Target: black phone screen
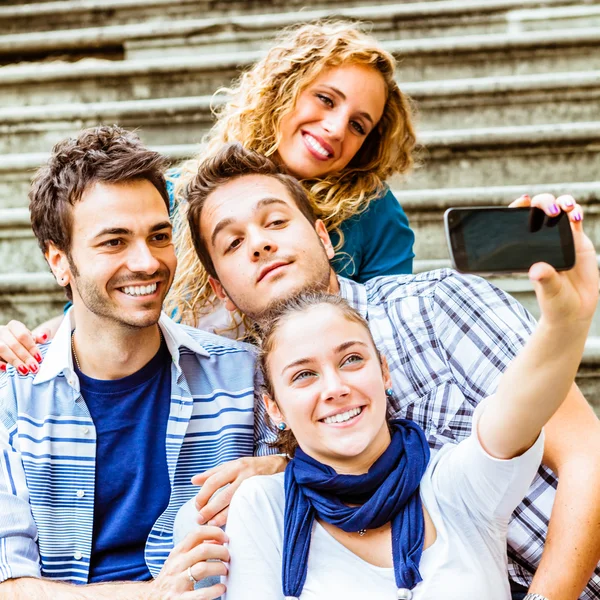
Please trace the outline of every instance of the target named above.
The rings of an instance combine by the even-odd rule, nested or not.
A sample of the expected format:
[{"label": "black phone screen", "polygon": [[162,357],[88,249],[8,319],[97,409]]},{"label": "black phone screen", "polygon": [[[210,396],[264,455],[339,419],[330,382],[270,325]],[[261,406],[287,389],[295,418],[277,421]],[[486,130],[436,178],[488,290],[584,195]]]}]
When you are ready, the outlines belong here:
[{"label": "black phone screen", "polygon": [[535,262],[547,262],[559,270],[570,269],[574,264],[574,252],[571,228],[565,212],[556,217],[547,217],[544,212],[537,208],[480,208],[473,209],[450,209],[446,216],[446,223],[455,265],[458,270],[469,272],[512,272],[527,271]]}]

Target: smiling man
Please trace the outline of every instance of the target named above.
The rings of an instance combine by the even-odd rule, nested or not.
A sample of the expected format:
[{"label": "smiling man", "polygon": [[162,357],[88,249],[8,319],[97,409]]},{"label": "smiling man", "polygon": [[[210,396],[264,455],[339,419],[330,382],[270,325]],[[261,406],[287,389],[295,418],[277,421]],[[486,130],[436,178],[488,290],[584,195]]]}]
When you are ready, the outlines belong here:
[{"label": "smiling man", "polygon": [[[94,598],[163,600],[191,592],[195,580],[225,573],[226,548],[219,544],[201,544],[206,539],[224,542],[224,532],[213,526],[193,534],[173,551],[173,523],[178,509],[196,493],[190,477],[236,458],[271,452],[262,439],[261,418],[255,428],[254,401],[254,353],[241,344],[176,324],[161,313],[163,299],[169,290],[176,266],[162,156],[143,147],[136,136],[117,127],[99,127],[56,145],[48,164],[37,173],[30,194],[31,224],[52,272],[73,303],[52,343],[40,347],[45,361],[34,374],[10,369],[0,374],[0,596],[16,600],[38,598],[61,600]],[[202,598],[216,598],[224,591],[220,584],[202,590]],[[284,460],[276,456],[277,469]],[[271,461],[271,457],[248,459]]]},{"label": "smiling man", "polygon": [[[478,277],[463,276],[446,269],[416,275],[377,277],[363,285],[335,275],[329,263],[335,253],[323,223],[317,219],[301,186],[270,160],[233,143],[200,166],[198,174],[188,187],[188,218],[195,249],[209,275],[213,289],[229,310],[237,309],[259,323],[268,320],[272,307],[282,300],[311,289],[339,293],[367,319],[376,344],[388,360],[396,401],[390,406],[396,415],[413,419],[424,429],[434,452],[447,443],[456,443],[470,434],[474,409],[482,399],[495,393],[500,376],[532,332],[533,320],[515,300]],[[510,578],[537,593],[529,598],[559,600],[600,598],[600,527],[600,423],[575,385],[562,406],[547,425],[544,462],[524,502],[516,510],[508,529]],[[581,220],[581,209],[569,195],[556,199],[547,194],[534,199],[549,215],[555,201],[576,220]]]}]

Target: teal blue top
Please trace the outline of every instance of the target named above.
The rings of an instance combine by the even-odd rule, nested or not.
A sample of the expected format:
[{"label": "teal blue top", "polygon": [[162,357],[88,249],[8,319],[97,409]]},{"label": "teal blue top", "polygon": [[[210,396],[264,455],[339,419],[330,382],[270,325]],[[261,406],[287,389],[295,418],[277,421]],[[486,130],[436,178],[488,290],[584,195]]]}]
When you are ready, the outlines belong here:
[{"label": "teal blue top", "polygon": [[[332,264],[338,274],[362,284],[374,277],[380,276],[412,273],[414,256],[413,247],[415,237],[404,211],[391,190],[387,189],[386,193],[380,198],[373,200],[365,211],[343,222],[340,228],[345,236],[342,248],[338,250]],[[334,245],[339,241],[339,236],[332,234],[332,240]]]}]

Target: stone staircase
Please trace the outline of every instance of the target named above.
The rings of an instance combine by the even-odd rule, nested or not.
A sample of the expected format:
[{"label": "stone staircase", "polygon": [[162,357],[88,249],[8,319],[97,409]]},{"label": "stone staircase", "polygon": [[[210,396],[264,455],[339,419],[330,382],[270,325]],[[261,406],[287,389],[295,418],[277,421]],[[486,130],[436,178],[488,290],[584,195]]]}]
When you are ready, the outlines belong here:
[{"label": "stone staircase", "polygon": [[[417,103],[422,165],[406,180],[394,179],[390,183],[408,213],[416,233],[417,271],[449,264],[441,223],[444,210],[450,206],[503,205],[525,192],[573,193],[585,207],[587,232],[600,245],[600,0],[424,0],[343,1],[305,0],[50,0],[34,2],[10,0],[0,7],[0,223],[0,323],[16,317],[32,325],[60,311],[64,297],[50,276],[28,225],[27,192],[32,172],[42,163],[55,142],[81,128],[111,122],[138,129],[145,142],[177,160],[194,154],[211,123],[211,94],[263,54],[278,29],[297,22],[327,17],[368,20],[374,33],[399,60],[398,81]],[[600,314],[593,326],[578,382],[600,412]],[[531,286],[525,277],[496,277],[495,282],[537,313]]]}]

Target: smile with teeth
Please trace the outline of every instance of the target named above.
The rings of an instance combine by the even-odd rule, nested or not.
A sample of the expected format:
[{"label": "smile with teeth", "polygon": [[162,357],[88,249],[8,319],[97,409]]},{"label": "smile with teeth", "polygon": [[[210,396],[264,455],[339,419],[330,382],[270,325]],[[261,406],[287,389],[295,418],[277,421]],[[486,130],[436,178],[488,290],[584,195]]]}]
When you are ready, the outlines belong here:
[{"label": "smile with teeth", "polygon": [[157,291],[157,284],[156,282],[148,285],[134,286],[128,286],[121,288],[121,291],[126,294],[132,296],[137,296],[150,295]]},{"label": "smile with teeth", "polygon": [[321,421],[326,424],[331,424],[345,422],[357,416],[362,413],[363,407],[358,407],[349,410],[345,412],[330,416]]},{"label": "smile with teeth", "polygon": [[305,134],[304,137],[307,143],[312,149],[325,158],[331,157],[331,155],[328,151],[324,149],[318,141],[309,134]]}]

